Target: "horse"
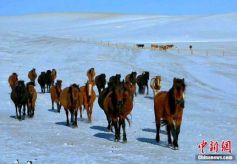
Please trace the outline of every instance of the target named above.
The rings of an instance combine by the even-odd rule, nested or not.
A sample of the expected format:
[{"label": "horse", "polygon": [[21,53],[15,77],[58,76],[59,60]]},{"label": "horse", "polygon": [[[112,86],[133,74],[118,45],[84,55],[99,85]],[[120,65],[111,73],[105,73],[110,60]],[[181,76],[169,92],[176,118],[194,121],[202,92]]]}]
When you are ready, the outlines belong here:
[{"label": "horse", "polygon": [[30,80],[30,81],[34,83],[35,86],[35,79],[37,78],[37,74],[35,68],[34,68],[28,72],[28,77]]},{"label": "horse", "polygon": [[159,45],[157,44],[151,44],[151,48],[154,49],[160,48],[159,47]]},{"label": "horse", "polygon": [[105,89],[106,81],[106,75],[105,74],[101,74],[95,77],[95,83],[97,87],[99,93],[100,95],[101,91]]},{"label": "horse", "polygon": [[27,113],[29,117],[33,117],[34,116],[35,106],[36,101],[37,97],[37,93],[34,87],[34,82],[28,82],[26,86],[26,88],[28,95],[27,109]]},{"label": "horse", "polygon": [[[173,147],[174,151],[178,149],[178,136],[179,136],[182,119],[182,116],[185,103],[184,98],[184,94],[186,86],[185,83],[184,79],[173,78],[173,84],[172,88],[168,91],[163,91],[158,93],[154,98],[154,109],[156,124],[156,131],[157,129],[156,136],[156,141],[159,142],[160,140],[159,131],[160,133],[160,125],[161,117],[166,124],[167,124],[168,144],[168,145]],[[171,137],[171,133],[173,138],[173,142],[172,143]]]},{"label": "horse", "polygon": [[115,76],[111,76],[109,79],[108,86],[109,89],[113,89],[113,87],[119,84],[120,82],[121,84],[121,79],[120,81],[121,77],[121,74],[116,74]]},{"label": "horse", "polygon": [[80,90],[78,85],[77,84],[73,84],[63,89],[60,95],[60,103],[64,108],[66,115],[66,123],[68,127],[69,125],[69,120],[68,115],[70,111],[71,117],[71,122],[73,127],[77,127],[77,120],[78,108],[80,104],[79,103],[78,99]]},{"label": "horse", "polygon": [[125,77],[125,82],[130,82],[131,83],[133,87],[132,88],[133,95],[137,96],[136,95],[136,79],[137,73],[135,72],[133,72],[129,74]]},{"label": "horse", "polygon": [[142,74],[137,76],[137,84],[139,88],[139,94],[144,94],[145,92],[145,85],[147,88],[147,96],[149,92],[148,84],[149,76],[149,72],[145,71],[142,73]]},{"label": "horse", "polygon": [[15,73],[11,73],[13,74],[9,76],[8,81],[9,84],[12,90],[14,90],[14,89],[16,86],[18,82],[18,75],[14,72]]},{"label": "horse", "polygon": [[20,121],[22,120],[21,109],[23,106],[23,116],[25,116],[25,111],[28,100],[28,94],[25,86],[24,81],[20,80],[12,91],[11,94],[11,98],[15,106],[16,114],[16,118],[20,120]]},{"label": "horse", "polygon": [[[93,86],[95,85],[94,81],[87,81],[86,85],[81,87],[80,88],[81,94],[82,92],[83,101],[83,105],[87,112],[88,122],[92,122],[92,119],[93,105],[96,98],[96,94],[94,90],[93,91]],[[81,115],[81,108],[80,110],[80,117]]]},{"label": "horse", "polygon": [[52,110],[54,110],[54,101],[57,105],[57,110],[60,114],[61,105],[60,104],[60,100],[59,102],[60,98],[60,94],[62,90],[61,88],[62,84],[62,80],[57,80],[56,84],[51,87],[50,90],[51,99],[52,105]]},{"label": "horse", "polygon": [[143,44],[137,44],[135,45],[139,48],[144,48],[145,45]]},{"label": "horse", "polygon": [[41,88],[41,92],[44,93],[45,93],[46,77],[46,73],[45,72],[41,72],[41,73],[38,78],[38,82]]},{"label": "horse", "polygon": [[161,76],[157,76],[153,78],[152,78],[150,82],[150,87],[152,88],[154,96],[155,97],[158,93],[161,87]]},{"label": "horse", "polygon": [[52,71],[51,70],[47,70],[45,77],[46,82],[45,80],[46,84],[47,93],[48,92],[50,92],[50,88],[52,84],[51,73]]},{"label": "horse", "polygon": [[[123,142],[126,143],[127,141],[126,132],[125,125],[126,127],[125,120],[126,118],[127,120],[127,115],[131,113],[133,106],[133,96],[129,88],[125,87],[124,82],[121,82],[115,86],[114,87],[111,91],[105,91],[109,89],[107,87],[99,96],[98,102],[101,108],[104,112],[106,115],[108,123],[108,130],[112,130],[112,125],[114,126],[115,132],[115,142],[121,141],[120,140],[120,130],[122,125],[123,133]],[[131,86],[131,83],[127,83],[130,84]]]},{"label": "horse", "polygon": [[87,72],[88,81],[94,81],[94,80],[95,74],[96,76],[95,69],[94,68],[90,68]]},{"label": "horse", "polygon": [[54,83],[54,82],[57,76],[57,71],[54,69],[52,69],[51,74],[50,78],[51,76],[51,84],[53,87]]}]

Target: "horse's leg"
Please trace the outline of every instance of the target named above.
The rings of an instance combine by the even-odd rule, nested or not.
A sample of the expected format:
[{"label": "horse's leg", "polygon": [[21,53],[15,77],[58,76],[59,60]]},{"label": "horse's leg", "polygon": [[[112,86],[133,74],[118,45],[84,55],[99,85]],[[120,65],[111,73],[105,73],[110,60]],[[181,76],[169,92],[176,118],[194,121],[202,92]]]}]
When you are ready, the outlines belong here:
[{"label": "horse's leg", "polygon": [[21,111],[22,105],[20,105],[18,106],[19,114],[19,119],[21,122],[22,117],[21,116]]},{"label": "horse's leg", "polygon": [[78,111],[79,110],[74,111],[74,114],[75,118],[73,119],[75,119],[73,123],[74,127],[78,127],[77,123],[77,119]]},{"label": "horse's leg", "polygon": [[112,132],[112,128],[111,123],[112,122],[108,114],[104,113],[106,114],[106,116],[108,123],[107,130]]},{"label": "horse's leg", "polygon": [[26,106],[27,105],[23,104],[23,116],[27,115],[26,114],[25,109],[26,111]]},{"label": "horse's leg", "polygon": [[93,103],[91,103],[90,106],[90,122],[92,122],[92,118],[93,108]]},{"label": "horse's leg", "polygon": [[148,84],[146,84],[147,88],[147,96],[149,93],[149,89]]},{"label": "horse's leg", "polygon": [[59,112],[60,114],[61,105],[58,101],[57,103],[57,112]]},{"label": "horse's leg", "polygon": [[157,132],[156,133],[156,141],[159,142],[160,140],[160,134],[159,136],[160,128],[160,118],[157,118],[156,123],[156,128]]},{"label": "horse's leg", "polygon": [[67,126],[69,126],[69,122],[68,113],[68,109],[65,109],[67,121]]},{"label": "horse's leg", "polygon": [[177,138],[175,126],[172,121],[173,120],[169,120],[168,123],[170,127],[171,133],[173,137],[173,142],[174,150],[177,146]]},{"label": "horse's leg", "polygon": [[74,115],[74,110],[70,110],[71,119],[71,123],[75,122],[74,121],[74,117],[73,119]]},{"label": "horse's leg", "polygon": [[118,127],[119,129],[118,125],[118,121],[116,120],[117,121],[113,121],[113,123],[115,130],[115,142],[118,142],[119,140],[119,136],[118,132],[119,134]]},{"label": "horse's leg", "polygon": [[168,145],[171,146],[172,144],[171,137],[171,133],[170,126],[167,121],[167,127],[166,125],[168,139]]},{"label": "horse's leg", "polygon": [[16,115],[16,119],[18,119],[19,116],[18,115],[17,105],[15,104]]},{"label": "horse's leg", "polygon": [[125,119],[122,120],[123,136],[123,142],[126,143],[127,141],[126,132],[126,128]]},{"label": "horse's leg", "polygon": [[82,120],[82,106],[80,104],[79,108],[80,112],[80,117]]},{"label": "horse's leg", "polygon": [[52,110],[54,110],[54,100],[51,100],[52,104]]}]

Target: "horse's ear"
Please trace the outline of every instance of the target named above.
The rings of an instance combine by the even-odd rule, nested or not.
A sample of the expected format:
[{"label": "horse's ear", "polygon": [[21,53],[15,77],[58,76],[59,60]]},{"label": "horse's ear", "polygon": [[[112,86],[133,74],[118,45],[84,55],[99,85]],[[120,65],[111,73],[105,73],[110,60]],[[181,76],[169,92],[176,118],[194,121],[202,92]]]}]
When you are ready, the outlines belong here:
[{"label": "horse's ear", "polygon": [[68,92],[69,93],[73,92],[72,91],[72,87],[70,85]]},{"label": "horse's ear", "polygon": [[185,82],[183,77],[182,81]]},{"label": "horse's ear", "polygon": [[173,78],[173,83],[177,82],[176,81],[176,78]]}]

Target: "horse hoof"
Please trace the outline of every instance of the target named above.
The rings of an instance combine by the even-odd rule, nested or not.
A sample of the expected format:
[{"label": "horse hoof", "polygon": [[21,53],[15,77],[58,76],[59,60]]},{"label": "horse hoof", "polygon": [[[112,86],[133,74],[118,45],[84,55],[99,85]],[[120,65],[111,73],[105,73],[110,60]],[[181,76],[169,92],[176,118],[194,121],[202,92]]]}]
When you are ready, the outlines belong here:
[{"label": "horse hoof", "polygon": [[172,149],[177,150],[178,150],[180,149],[176,146]]},{"label": "horse hoof", "polygon": [[123,139],[123,143],[127,143],[127,139]]},{"label": "horse hoof", "polygon": [[119,142],[119,139],[115,139],[115,142]]}]

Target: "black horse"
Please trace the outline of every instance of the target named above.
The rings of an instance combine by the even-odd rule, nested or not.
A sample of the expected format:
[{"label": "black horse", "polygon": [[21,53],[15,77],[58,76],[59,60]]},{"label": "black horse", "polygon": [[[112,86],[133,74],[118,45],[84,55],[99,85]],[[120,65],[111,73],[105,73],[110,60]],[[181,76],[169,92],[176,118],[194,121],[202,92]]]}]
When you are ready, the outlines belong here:
[{"label": "black horse", "polygon": [[149,92],[148,84],[149,76],[149,72],[146,71],[144,72],[140,75],[137,76],[137,84],[139,88],[138,92],[140,93],[138,94],[144,94],[145,92],[145,87],[147,87],[147,96]]},{"label": "black horse", "polygon": [[139,48],[144,48],[145,45],[143,44],[137,44],[135,45]]},{"label": "black horse", "polygon": [[26,88],[24,82],[25,81],[20,80],[14,89],[15,90],[12,90],[11,94],[11,98],[15,106],[16,112],[16,118],[20,120],[22,120],[22,115],[21,110],[23,106],[23,116],[25,116],[25,112],[27,104],[28,98],[28,94],[26,90]]},{"label": "black horse", "polygon": [[41,92],[44,93],[45,93],[46,77],[46,73],[45,72],[41,72],[41,73],[38,78],[38,82],[41,88]]},{"label": "black horse", "polygon": [[101,92],[101,91],[105,89],[106,81],[106,75],[105,74],[101,74],[95,77],[95,83],[98,89],[99,95]]},{"label": "black horse", "polygon": [[51,70],[47,70],[45,77],[46,82],[46,86],[47,92],[50,92],[50,88],[52,83],[51,73],[52,71]]},{"label": "black horse", "polygon": [[115,76],[111,76],[109,79],[108,86],[109,90],[113,89],[115,86],[121,83],[121,79],[120,81],[121,77],[121,74],[116,74]]}]

